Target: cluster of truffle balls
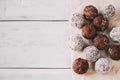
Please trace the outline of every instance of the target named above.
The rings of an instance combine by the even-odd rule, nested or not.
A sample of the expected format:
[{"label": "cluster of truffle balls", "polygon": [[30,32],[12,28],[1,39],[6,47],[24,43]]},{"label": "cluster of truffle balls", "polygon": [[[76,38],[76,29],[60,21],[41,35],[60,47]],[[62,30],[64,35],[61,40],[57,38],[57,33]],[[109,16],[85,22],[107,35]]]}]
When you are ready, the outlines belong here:
[{"label": "cluster of truffle balls", "polygon": [[[101,50],[105,50],[106,51],[105,55],[106,54],[114,60],[120,60],[120,46],[118,45],[120,41],[120,27],[118,26],[114,27],[107,36],[107,34],[105,34],[105,32],[109,27],[109,19],[113,17],[115,14],[115,8],[112,4],[105,6],[99,13],[98,10],[95,6],[91,5],[89,5],[85,6],[84,11],[83,9],[83,14],[79,13],[74,13],[72,16],[71,20],[71,24],[72,26],[77,28],[81,30],[82,36],[78,34],[71,37],[70,40],[70,48],[75,51],[82,51],[82,53],[84,56],[84,58],[79,58],[74,61],[73,64],[72,68],[75,73],[79,74],[83,74],[87,72],[89,68],[89,62],[94,63],[94,68],[95,72],[101,73],[105,73],[109,71],[110,71],[110,62],[108,58],[106,57],[102,57],[100,53]],[[90,45],[87,45],[86,47],[86,41],[85,43],[84,39],[90,40],[91,41]],[[114,42],[118,42],[117,46],[116,44],[115,46]],[[113,42],[112,43],[112,44],[109,43]]]}]

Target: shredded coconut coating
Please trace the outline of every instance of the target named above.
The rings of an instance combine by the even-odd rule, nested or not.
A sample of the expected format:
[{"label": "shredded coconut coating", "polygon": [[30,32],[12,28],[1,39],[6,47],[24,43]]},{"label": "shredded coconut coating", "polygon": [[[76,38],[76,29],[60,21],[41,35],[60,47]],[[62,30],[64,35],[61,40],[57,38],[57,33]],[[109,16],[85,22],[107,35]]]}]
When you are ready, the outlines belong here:
[{"label": "shredded coconut coating", "polygon": [[110,36],[114,42],[115,41],[120,42],[120,27],[116,27],[112,29],[110,33]]},{"label": "shredded coconut coating", "polygon": [[89,46],[85,48],[83,52],[84,58],[85,59],[91,62],[95,62],[100,56],[99,51],[95,46]]},{"label": "shredded coconut coating", "polygon": [[77,51],[81,51],[83,48],[85,44],[85,41],[84,43],[83,39],[80,34],[78,34],[70,36],[69,41],[69,45],[72,50]]},{"label": "shredded coconut coating", "polygon": [[97,62],[96,60],[95,67],[95,71],[99,73],[105,73],[109,72],[111,68],[110,67],[110,61],[106,58],[100,58]]},{"label": "shredded coconut coating", "polygon": [[103,16],[107,18],[110,18],[114,16],[115,14],[115,7],[113,5],[109,4],[110,5],[105,6],[102,11]]},{"label": "shredded coconut coating", "polygon": [[81,28],[85,21],[84,16],[83,15],[78,13],[75,13],[72,15],[71,24],[73,27]]}]

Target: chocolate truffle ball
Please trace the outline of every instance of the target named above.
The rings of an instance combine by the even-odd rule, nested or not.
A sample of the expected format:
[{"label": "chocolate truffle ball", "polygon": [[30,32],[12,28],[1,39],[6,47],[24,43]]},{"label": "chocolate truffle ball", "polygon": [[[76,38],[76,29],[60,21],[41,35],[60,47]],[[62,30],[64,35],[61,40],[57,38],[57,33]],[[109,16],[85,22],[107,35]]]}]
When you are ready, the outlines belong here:
[{"label": "chocolate truffle ball", "polygon": [[92,24],[86,24],[88,25],[84,25],[82,28],[82,33],[83,37],[85,37],[87,39],[93,39],[94,38],[96,34],[96,30]]},{"label": "chocolate truffle ball", "polygon": [[105,6],[102,11],[102,14],[105,16],[103,17],[109,18],[113,17],[115,14],[115,7],[113,5],[109,4],[110,5]]},{"label": "chocolate truffle ball", "polygon": [[92,5],[89,5],[85,7],[83,12],[86,19],[90,19],[91,20],[95,18],[98,14],[98,12],[97,8]]},{"label": "chocolate truffle ball", "polygon": [[85,59],[91,62],[95,62],[100,56],[99,51],[95,46],[90,46],[86,47],[83,51],[83,53],[84,59]]},{"label": "chocolate truffle ball", "polygon": [[108,27],[109,23],[109,21],[101,15],[96,17],[95,18],[93,21],[93,23],[97,30],[102,31],[103,31]]},{"label": "chocolate truffle ball", "polygon": [[116,27],[112,29],[110,33],[110,37],[111,37],[113,41],[120,42],[120,27]]},{"label": "chocolate truffle ball", "polygon": [[75,13],[72,15],[71,24],[73,27],[81,28],[85,21],[84,16],[83,15],[78,13]]},{"label": "chocolate truffle ball", "polygon": [[99,73],[106,73],[110,71],[111,67],[110,62],[108,58],[101,58],[97,60],[95,64],[95,71]]},{"label": "chocolate truffle ball", "polygon": [[74,34],[69,37],[69,41],[68,44],[69,42],[69,46],[72,50],[76,51],[80,51],[85,45],[85,41],[84,43],[83,39],[80,34]]},{"label": "chocolate truffle ball", "polygon": [[120,60],[120,45],[114,45],[110,47],[109,46],[108,52],[110,56],[113,60]]},{"label": "chocolate truffle ball", "polygon": [[109,42],[109,39],[106,35],[100,34],[96,36],[93,41],[94,45],[100,50],[102,50],[106,48]]},{"label": "chocolate truffle ball", "polygon": [[77,59],[73,62],[73,64],[72,68],[75,73],[79,74],[83,74],[87,72],[89,67],[89,65],[87,61],[88,60],[86,60],[79,58]]}]

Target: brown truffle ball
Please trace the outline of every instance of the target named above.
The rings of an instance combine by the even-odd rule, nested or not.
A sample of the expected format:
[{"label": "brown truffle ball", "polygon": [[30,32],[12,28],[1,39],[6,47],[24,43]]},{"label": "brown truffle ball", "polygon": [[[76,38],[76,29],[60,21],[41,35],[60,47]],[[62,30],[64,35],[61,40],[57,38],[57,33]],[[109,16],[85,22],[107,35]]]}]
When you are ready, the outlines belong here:
[{"label": "brown truffle ball", "polygon": [[90,25],[86,24],[88,25],[83,26],[82,31],[83,38],[84,36],[86,39],[90,39],[94,38],[94,37],[96,34],[96,30],[92,24],[88,24]]},{"label": "brown truffle ball", "polygon": [[114,45],[110,47],[109,46],[108,53],[113,60],[120,60],[120,46],[118,45]]},{"label": "brown truffle ball", "polygon": [[108,27],[109,23],[109,21],[107,19],[100,15],[100,16],[95,17],[95,19],[93,21],[94,26],[98,29],[96,30],[103,31]]},{"label": "brown truffle ball", "polygon": [[87,61],[88,60],[86,60],[79,58],[75,60],[73,64],[73,67],[72,68],[75,73],[79,74],[83,74],[87,72],[89,67],[89,65]]},{"label": "brown truffle ball", "polygon": [[109,39],[106,35],[100,34],[96,36],[93,41],[94,45],[100,50],[102,50],[106,48],[109,42]]},{"label": "brown truffle ball", "polygon": [[95,18],[98,14],[98,12],[97,8],[92,5],[89,5],[85,7],[83,12],[86,19],[90,19],[91,20]]}]

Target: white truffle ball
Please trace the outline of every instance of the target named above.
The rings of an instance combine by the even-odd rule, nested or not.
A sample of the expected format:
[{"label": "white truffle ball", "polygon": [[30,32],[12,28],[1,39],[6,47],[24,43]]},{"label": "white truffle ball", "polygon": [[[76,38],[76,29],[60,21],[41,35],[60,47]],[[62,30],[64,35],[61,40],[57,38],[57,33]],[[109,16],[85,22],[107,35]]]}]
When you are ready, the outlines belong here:
[{"label": "white truffle ball", "polygon": [[77,35],[71,35],[69,39],[69,46],[72,50],[77,51],[81,51],[85,45],[85,41],[84,43],[83,39],[80,34],[75,34]]},{"label": "white truffle ball", "polygon": [[83,15],[78,13],[74,13],[72,16],[71,21],[71,25],[74,27],[81,28],[85,21],[84,16]]},{"label": "white truffle ball", "polygon": [[116,27],[112,29],[110,33],[110,36],[113,41],[115,41],[120,42],[120,27]]},{"label": "white truffle ball", "polygon": [[111,68],[110,64],[110,60],[109,62],[108,58],[101,58],[97,60],[95,64],[95,71],[99,73],[105,73],[109,72]]},{"label": "white truffle ball", "polygon": [[85,59],[91,62],[95,62],[100,56],[99,51],[95,46],[90,46],[86,47],[83,51],[83,55],[84,59]]},{"label": "white truffle ball", "polygon": [[105,6],[102,11],[103,16],[107,18],[110,18],[114,16],[115,14],[115,7],[113,5],[109,4],[110,5]]}]

